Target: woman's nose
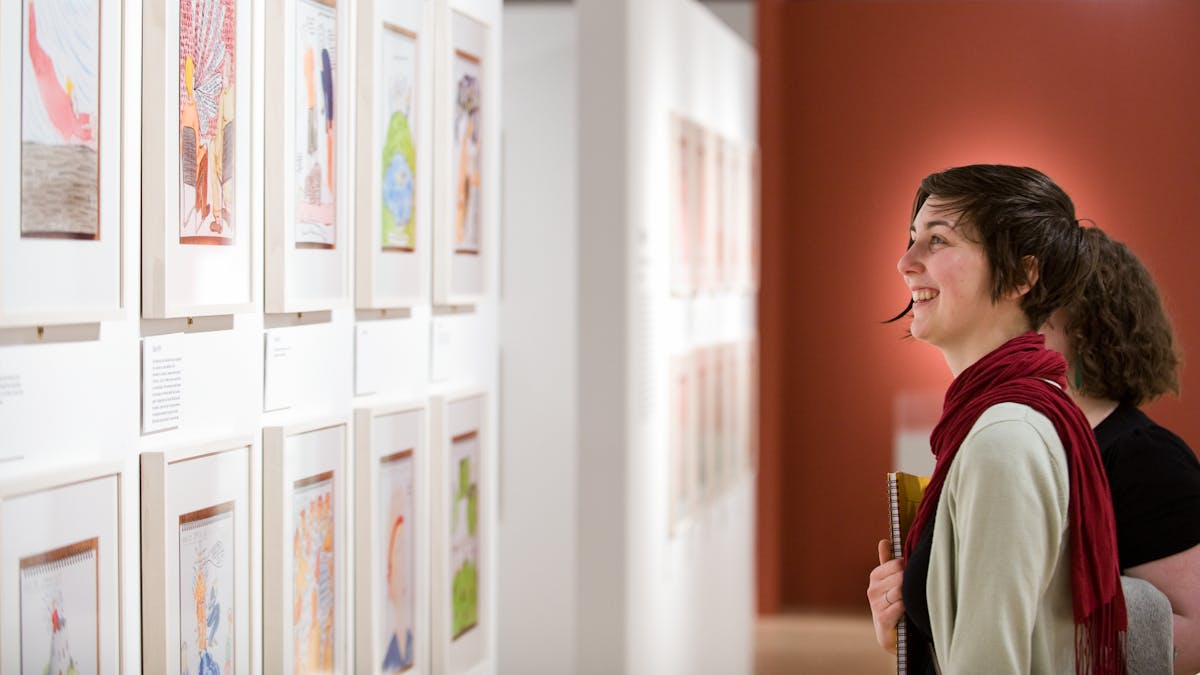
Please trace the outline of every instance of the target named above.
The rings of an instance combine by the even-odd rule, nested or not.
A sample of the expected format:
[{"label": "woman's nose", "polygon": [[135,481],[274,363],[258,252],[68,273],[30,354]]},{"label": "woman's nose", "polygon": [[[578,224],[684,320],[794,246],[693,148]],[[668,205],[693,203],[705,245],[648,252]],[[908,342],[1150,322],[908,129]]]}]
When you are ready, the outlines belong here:
[{"label": "woman's nose", "polygon": [[897,268],[901,275],[918,271],[918,267],[921,263],[918,247],[911,244],[903,256],[897,261]]}]

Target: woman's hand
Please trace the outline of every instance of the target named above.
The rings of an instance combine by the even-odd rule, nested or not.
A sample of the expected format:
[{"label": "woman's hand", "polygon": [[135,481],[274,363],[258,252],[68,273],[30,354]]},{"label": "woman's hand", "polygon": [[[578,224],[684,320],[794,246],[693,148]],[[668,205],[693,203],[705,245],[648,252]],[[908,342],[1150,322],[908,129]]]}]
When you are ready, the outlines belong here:
[{"label": "woman's hand", "polygon": [[878,554],[880,565],[871,571],[867,595],[871,609],[877,642],[887,651],[895,655],[897,649],[895,628],[904,611],[904,607],[901,593],[904,565],[903,559],[891,559],[891,543],[887,540],[881,540],[878,545]]}]

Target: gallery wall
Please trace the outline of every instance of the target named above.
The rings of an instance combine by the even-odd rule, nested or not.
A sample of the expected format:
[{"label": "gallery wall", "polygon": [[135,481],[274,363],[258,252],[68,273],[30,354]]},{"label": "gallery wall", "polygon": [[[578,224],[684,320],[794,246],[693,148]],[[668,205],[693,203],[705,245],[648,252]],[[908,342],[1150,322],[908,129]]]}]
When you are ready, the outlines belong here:
[{"label": "gallery wall", "polygon": [[[753,285],[705,281],[677,284],[679,244],[692,225],[680,219],[680,120],[685,120],[710,138],[705,148],[755,149],[756,56],[753,49],[709,11],[691,0],[620,1],[585,0],[575,3],[578,24],[578,150],[579,345],[577,378],[578,438],[577,669],[585,673],[744,673],[752,671],[754,484],[750,444],[739,439],[729,447],[700,442],[700,448],[735,447],[736,460],[719,459],[696,479],[696,464],[710,461],[696,444],[678,443],[679,404],[672,365],[700,360],[722,345],[751,345],[755,334]],[[703,234],[685,256],[695,281],[713,273],[704,260]],[[677,501],[680,475],[691,498]],[[697,412],[683,428],[713,415]],[[703,437],[708,428],[700,421],[691,431]]]},{"label": "gallery wall", "polygon": [[1151,270],[1160,286],[1185,357],[1181,398],[1168,397],[1147,407],[1149,414],[1200,449],[1200,418],[1194,414],[1200,373],[1191,363],[1200,349],[1200,308],[1193,299],[1198,169],[1200,94],[1194,85],[1200,6],[1187,1],[907,2],[760,0],[758,29],[762,58],[761,139],[763,150],[763,469],[760,473],[759,609],[832,608],[863,612],[867,573],[876,563],[875,542],[885,536],[883,476],[894,465],[898,433],[914,419],[930,423],[950,375],[937,349],[903,338],[904,324],[880,324],[904,307],[906,294],[894,265],[904,248],[912,194],[923,175],[950,166],[979,162],[1029,165],[1045,171],[1073,197],[1078,213],[1127,243]]},{"label": "gallery wall", "polygon": [[500,320],[503,457],[500,573],[505,583],[499,588],[499,670],[506,673],[576,673],[577,542],[587,534],[577,531],[578,467],[578,281],[579,241],[576,173],[579,160],[576,9],[569,3],[507,3],[504,8],[505,178],[503,207],[505,263],[502,270],[503,310]]},{"label": "gallery wall", "polygon": [[[103,238],[120,242],[119,307],[104,319],[4,325],[0,330],[0,481],[5,496],[19,494],[21,485],[103,462],[124,468],[120,499],[120,646],[124,672],[142,671],[139,511],[139,459],[151,452],[176,453],[228,439],[248,439],[251,493],[250,540],[250,660],[258,671],[280,657],[263,651],[264,542],[264,483],[278,478],[264,458],[266,429],[333,420],[344,424],[346,476],[356,471],[355,411],[399,404],[421,407],[427,435],[433,429],[435,397],[483,392],[480,488],[483,560],[494,567],[481,573],[477,649],[472,656],[456,655],[449,636],[440,658],[447,672],[496,671],[499,480],[499,290],[503,19],[500,0],[415,0],[404,5],[424,18],[414,26],[421,70],[415,96],[423,131],[417,139],[417,234],[421,292],[398,303],[377,291],[369,301],[354,292],[372,279],[355,277],[363,262],[357,203],[374,201],[356,192],[368,174],[355,168],[365,141],[357,135],[356,26],[363,14],[384,3],[323,3],[339,8],[338,117],[337,174],[340,269],[336,296],[317,301],[298,295],[274,305],[268,278],[282,255],[267,222],[281,215],[269,206],[274,182],[289,164],[267,147],[270,128],[282,124],[268,92],[269,68],[268,32],[283,33],[274,2],[236,3],[248,39],[237,77],[247,83],[238,107],[239,189],[239,245],[248,247],[245,272],[251,295],[242,307],[212,311],[153,311],[143,298],[173,292],[157,286],[167,266],[143,265],[143,252],[175,236],[171,221],[159,234],[143,235],[163,220],[146,205],[163,199],[161,173],[145,170],[150,157],[175,147],[148,139],[143,91],[153,91],[142,68],[178,61],[178,53],[153,49],[168,1],[103,2],[115,18],[101,33],[101,43],[116,55],[101,74],[119,95],[120,114],[102,142],[120,162],[100,201],[118,205]],[[472,294],[439,293],[437,279],[455,259],[435,257],[433,241],[454,236],[449,141],[436,153],[433,116],[452,108],[453,98],[434,106],[433,95],[450,92],[456,15],[468,16],[486,28],[476,50],[484,85],[480,156],[485,180],[479,205],[485,251],[472,262],[481,290]],[[351,670],[358,636],[369,629],[357,620],[353,569],[365,541],[354,539],[356,523],[369,515],[354,506],[354,481],[348,477],[342,535],[346,544],[343,615],[346,621],[337,636],[345,670]],[[152,396],[142,356],[162,346],[180,357],[176,418],[162,431],[148,431],[142,405]],[[21,43],[6,32],[0,56],[6,88],[20,75]],[[415,529],[425,546],[432,546],[435,523],[429,494],[419,496],[422,518]],[[419,634],[420,672],[433,672],[433,637]],[[457,480],[444,466],[439,474],[432,451],[418,462],[424,475]],[[4,3],[0,26],[21,26],[20,3]],[[175,274],[184,287],[201,288],[213,278]],[[5,153],[5,184],[20,184]],[[9,256],[14,249],[7,237],[1,245]],[[4,543],[15,533],[11,528],[0,533]],[[440,418],[452,429],[453,412]]]}]

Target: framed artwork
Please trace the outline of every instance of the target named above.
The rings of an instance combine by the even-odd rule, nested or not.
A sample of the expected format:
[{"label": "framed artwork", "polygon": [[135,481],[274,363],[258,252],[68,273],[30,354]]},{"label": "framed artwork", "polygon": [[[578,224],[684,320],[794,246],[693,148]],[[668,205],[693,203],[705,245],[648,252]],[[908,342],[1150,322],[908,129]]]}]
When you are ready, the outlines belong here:
[{"label": "framed artwork", "polygon": [[696,395],[695,408],[696,413],[693,419],[695,439],[695,461],[694,472],[697,502],[706,500],[711,497],[715,483],[713,460],[714,453],[710,399],[713,387],[711,386],[712,370],[708,355],[707,348],[697,348],[692,351]]},{"label": "framed artwork", "polygon": [[68,672],[119,673],[122,660],[120,651],[123,613],[120,602],[121,560],[120,493],[124,472],[121,464],[82,468],[0,485],[0,631],[0,671],[16,673]]},{"label": "framed artwork", "polygon": [[355,416],[356,458],[356,671],[370,673],[432,672],[429,651],[429,553],[427,467],[428,451],[426,409],[417,403],[356,410]]},{"label": "framed artwork", "polygon": [[346,486],[345,465],[349,430],[344,420],[332,420],[286,427],[264,428],[263,550],[264,560],[264,667],[267,672],[344,672],[348,671],[346,597],[349,587],[345,559]]},{"label": "framed artwork", "polygon": [[355,305],[362,309],[406,307],[427,301],[432,195],[432,97],[429,90],[432,83],[432,31],[427,28],[434,13],[424,11],[422,0],[386,3],[379,0],[367,0],[359,5],[356,40],[358,75],[356,89],[358,147],[357,162]]},{"label": "framed artwork", "polygon": [[19,98],[0,108],[0,239],[0,327],[95,322],[123,317],[123,230],[121,214],[121,4],[70,0],[24,0],[5,4],[0,11],[0,81]]},{"label": "framed artwork", "polygon": [[142,603],[142,665],[149,671],[175,674],[248,672],[250,666],[251,604],[251,458],[254,440],[243,437],[170,452],[148,452],[141,455]]},{"label": "framed artwork", "polygon": [[441,673],[457,673],[467,671],[490,657],[493,628],[485,625],[493,577],[488,553],[493,515],[490,510],[491,498],[488,492],[490,469],[483,463],[488,440],[486,396],[480,391],[434,398],[431,427],[436,448],[432,469],[433,537],[432,552],[433,598],[432,603],[433,671]]},{"label": "framed artwork", "polygon": [[448,157],[439,177],[435,228],[434,304],[473,304],[485,294],[486,263],[495,244],[487,240],[495,191],[485,170],[487,153],[496,151],[487,146],[493,132],[487,91],[489,74],[486,60],[488,27],[483,23],[458,11],[450,10],[450,42],[439,58],[444,76],[437,79],[441,86],[435,106],[440,156]]},{"label": "framed artwork", "polygon": [[250,169],[251,5],[233,0],[146,0],[143,15],[143,53],[156,57],[143,59],[142,86],[142,316],[149,319],[251,312],[256,308],[253,272],[255,210],[251,208]]},{"label": "framed artwork", "polygon": [[692,179],[693,165],[692,122],[683,116],[672,114],[669,125],[670,144],[669,165],[671,172],[670,202],[671,206],[671,227],[668,245],[670,253],[670,283],[671,293],[676,296],[687,296],[693,293],[693,273],[694,240],[692,229],[694,225],[694,185]]},{"label": "framed artwork", "polygon": [[347,138],[342,132],[342,118],[350,100],[344,86],[347,82],[341,67],[341,49],[348,26],[344,0],[268,0],[265,44],[266,72],[280,75],[266,78],[265,87],[267,125],[265,132],[266,259],[265,263],[266,311],[270,313],[331,309],[348,304],[348,209],[345,188]]},{"label": "framed artwork", "polygon": [[688,521],[695,501],[693,464],[695,460],[695,449],[696,437],[694,424],[696,396],[692,366],[693,360],[689,352],[671,358],[669,367],[670,381],[668,395],[670,415],[668,438],[669,453],[667,466],[669,486],[668,523],[668,533],[673,535],[680,531]]},{"label": "framed artwork", "polygon": [[707,292],[711,290],[712,278],[712,254],[711,241],[713,229],[711,199],[712,181],[710,177],[712,169],[712,138],[708,131],[698,124],[693,124],[691,128],[692,133],[693,165],[692,177],[693,185],[694,213],[693,240],[692,275],[695,292]]}]

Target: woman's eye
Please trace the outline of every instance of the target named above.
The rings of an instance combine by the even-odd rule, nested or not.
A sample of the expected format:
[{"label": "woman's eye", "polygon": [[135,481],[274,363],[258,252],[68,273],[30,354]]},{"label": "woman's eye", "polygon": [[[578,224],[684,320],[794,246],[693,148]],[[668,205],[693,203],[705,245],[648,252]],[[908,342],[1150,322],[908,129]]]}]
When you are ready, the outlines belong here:
[{"label": "woman's eye", "polygon": [[940,245],[946,243],[944,239],[938,235],[932,235],[929,240],[930,245]]}]

